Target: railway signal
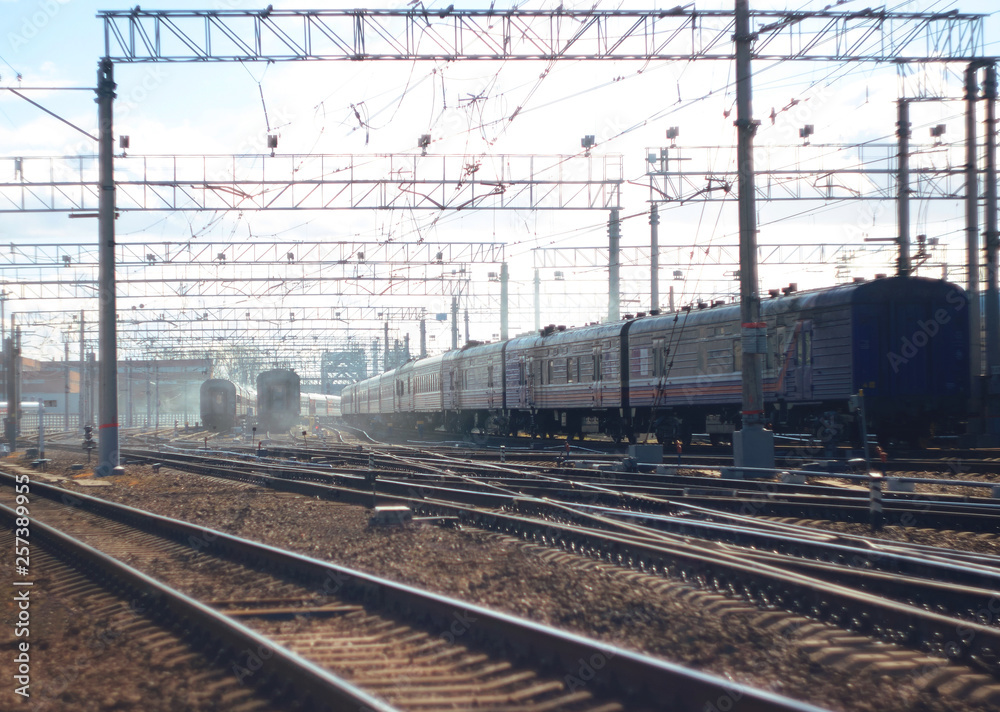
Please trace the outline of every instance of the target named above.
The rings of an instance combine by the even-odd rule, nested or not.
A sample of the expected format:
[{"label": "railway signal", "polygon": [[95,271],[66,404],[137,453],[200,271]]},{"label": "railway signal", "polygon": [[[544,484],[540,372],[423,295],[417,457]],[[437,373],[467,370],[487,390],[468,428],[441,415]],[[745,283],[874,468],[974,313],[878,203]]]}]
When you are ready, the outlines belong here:
[{"label": "railway signal", "polygon": [[88,465],[91,461],[91,454],[96,445],[96,444],[93,438],[93,425],[86,425],[84,428],[84,439],[82,447],[87,451],[88,457]]}]

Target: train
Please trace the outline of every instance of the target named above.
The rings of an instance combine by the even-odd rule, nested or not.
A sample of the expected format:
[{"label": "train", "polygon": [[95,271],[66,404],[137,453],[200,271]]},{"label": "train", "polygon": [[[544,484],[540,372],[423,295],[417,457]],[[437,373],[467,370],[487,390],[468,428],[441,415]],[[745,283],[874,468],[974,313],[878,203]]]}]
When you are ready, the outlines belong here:
[{"label": "train", "polygon": [[257,392],[258,415],[257,422],[258,432],[278,432],[287,431],[294,425],[299,423],[301,415],[301,379],[294,371],[283,369],[274,369],[259,373],[256,380]]},{"label": "train", "polygon": [[248,418],[253,419],[257,397],[254,391],[237,385],[227,379],[208,379],[200,386],[200,414],[203,427],[210,431],[225,432],[244,424]]},{"label": "train", "polygon": [[256,391],[241,387],[226,379],[209,379],[202,384],[200,392],[201,418],[206,429],[223,433],[238,426],[250,424],[261,432],[282,432],[305,422],[310,429],[322,424],[329,424],[340,415],[340,396],[300,392],[300,377],[291,370],[275,369],[258,374]]},{"label": "train", "polygon": [[341,416],[340,396],[314,393],[301,393],[300,398],[300,412],[310,430],[322,425],[330,425]]},{"label": "train", "polygon": [[[498,343],[476,344],[414,361],[346,387],[341,394],[344,419],[352,425],[444,430],[457,433],[538,435],[578,437],[599,432],[618,442],[652,436],[660,442],[690,442],[692,433],[707,433],[717,442],[741,427],[743,337],[739,303],[716,302],[693,305],[670,313],[628,316],[620,321],[567,329],[558,325]],[[881,438],[920,442],[934,433],[956,432],[966,412],[971,388],[966,293],[954,283],[921,277],[882,277],[802,292],[793,287],[772,291],[761,302],[761,321],[766,324],[766,347],[762,359],[766,421],[777,432],[809,432],[822,423],[860,441],[855,397],[862,393],[868,431]]]}]

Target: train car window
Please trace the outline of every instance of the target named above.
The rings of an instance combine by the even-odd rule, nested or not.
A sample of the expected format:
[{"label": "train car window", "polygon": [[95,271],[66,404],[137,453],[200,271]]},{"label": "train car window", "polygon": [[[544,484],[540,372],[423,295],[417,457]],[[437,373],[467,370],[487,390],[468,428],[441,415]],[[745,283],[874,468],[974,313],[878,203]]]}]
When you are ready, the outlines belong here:
[{"label": "train car window", "polygon": [[732,368],[733,372],[738,372],[742,370],[742,344],[740,339],[732,339]]},{"label": "train car window", "polygon": [[574,359],[571,357],[567,357],[566,361],[566,365],[567,383],[571,383],[574,382]]},{"label": "train car window", "polygon": [[487,388],[494,388],[494,365],[488,365],[487,370]]},{"label": "train car window", "polygon": [[552,384],[554,381],[554,360],[550,359],[547,363],[547,377],[546,379],[547,383]]},{"label": "train car window", "polygon": [[523,362],[518,362],[518,385],[524,384],[525,380],[525,371]]},{"label": "train car window", "polygon": [[603,380],[603,355],[600,353],[595,353],[593,357],[594,367],[593,380],[596,382]]}]

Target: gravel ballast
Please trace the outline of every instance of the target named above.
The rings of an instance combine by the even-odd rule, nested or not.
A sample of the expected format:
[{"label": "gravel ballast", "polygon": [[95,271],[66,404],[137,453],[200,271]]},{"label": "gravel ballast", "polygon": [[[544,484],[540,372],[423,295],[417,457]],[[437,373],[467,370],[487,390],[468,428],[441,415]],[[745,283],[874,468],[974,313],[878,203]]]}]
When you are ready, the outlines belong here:
[{"label": "gravel ballast", "polygon": [[[151,467],[131,465],[125,476],[103,480],[108,486],[86,487],[77,482],[66,485],[87,493],[278,546],[608,641],[836,710],[962,710],[996,706],[1000,689],[992,678],[890,645],[861,640],[829,626],[779,612],[765,611],[679,583],[485,532],[421,525],[369,528],[369,509],[165,470],[153,475]],[[68,473],[72,455],[55,453],[50,471]]]}]

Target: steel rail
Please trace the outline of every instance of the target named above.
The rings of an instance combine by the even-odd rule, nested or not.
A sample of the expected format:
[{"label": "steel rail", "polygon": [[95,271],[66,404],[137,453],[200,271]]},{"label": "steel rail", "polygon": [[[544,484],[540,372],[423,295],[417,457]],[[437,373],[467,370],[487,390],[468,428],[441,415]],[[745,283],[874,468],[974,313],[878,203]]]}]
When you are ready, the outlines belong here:
[{"label": "steel rail", "polygon": [[[601,503],[633,507],[652,512],[670,512],[670,507],[678,503],[667,498],[681,498],[683,502],[722,511],[866,522],[869,516],[867,490],[838,489],[830,495],[830,488],[763,482],[682,477],[675,486],[670,486],[672,476],[658,475],[663,484],[660,488],[647,486],[636,489],[604,480],[604,492],[586,488],[588,483],[569,481],[563,489],[546,486],[539,478],[530,483],[517,483],[516,488],[525,496],[551,497],[556,495],[570,499],[585,498]],[[954,502],[929,500],[905,493],[887,493],[883,500],[886,523],[913,526],[932,526],[991,532],[1000,531],[1000,506],[988,500],[974,504],[954,496]],[[311,482],[336,482],[353,484],[365,479],[363,473],[351,474],[334,472],[331,466],[318,463],[285,463],[263,460],[252,463],[245,460],[213,461],[216,468],[240,468],[276,476],[291,475]],[[496,493],[472,490],[467,481],[440,483],[417,478],[390,483],[383,470],[379,482],[384,494],[393,495],[418,488],[428,492],[441,488],[457,501],[484,506],[499,506]],[[149,462],[170,461],[178,464],[212,454],[206,451],[170,455],[125,450],[122,454]],[[619,492],[611,492],[607,486],[613,485]],[[395,463],[397,470],[403,469],[402,463]]]},{"label": "steel rail", "polygon": [[[145,531],[181,542],[198,541],[199,549],[255,567],[281,571],[288,578],[336,583],[338,596],[354,598],[379,607],[416,616],[425,623],[447,629],[456,618],[475,621],[468,633],[483,645],[494,646],[501,640],[503,649],[519,657],[530,657],[536,666],[540,659],[564,675],[577,675],[582,661],[601,659],[592,682],[602,689],[661,708],[698,712],[721,699],[739,702],[739,709],[748,712],[823,712],[818,707],[752,688],[628,650],[365,573],[200,526],[38,482],[32,482],[32,493],[130,524]],[[0,481],[12,485],[14,477],[0,471]],[[157,583],[136,571],[138,582]],[[197,607],[226,619],[193,600]],[[391,710],[382,703],[375,710]],[[272,646],[263,637],[258,643]],[[33,521],[33,529],[44,525]],[[183,616],[187,608],[177,609]]]},{"label": "steel rail", "polygon": [[[776,601],[790,609],[869,634],[916,647],[923,646],[1000,675],[1000,630],[903,603],[759,562],[746,563],[735,554],[710,552],[694,547],[666,546],[633,539],[588,527],[535,518],[524,514],[498,511],[513,504],[520,508],[543,507],[553,504],[530,498],[521,499],[423,486],[410,488],[407,494],[379,494],[388,500],[409,505],[416,514],[456,516],[466,524],[576,551],[595,554],[614,562],[664,572],[673,577],[714,583],[715,588],[767,605]],[[257,473],[249,476],[266,486],[363,504],[371,504],[373,494],[342,486],[290,480],[283,477]],[[965,602],[972,607],[989,604],[992,592],[971,591]],[[930,595],[943,589],[932,583]],[[957,635],[956,630],[969,630],[969,635]],[[201,465],[206,472],[213,470],[209,465]]]},{"label": "steel rail", "polygon": [[[31,519],[31,541],[46,544],[51,553],[86,571],[89,576],[106,579],[114,586],[125,590],[140,603],[142,612],[161,621],[175,621],[175,627],[185,628],[184,634],[202,649],[217,653],[211,646],[216,643],[235,661],[241,650],[269,650],[274,654],[264,660],[265,672],[258,677],[262,682],[267,680],[272,687],[283,687],[286,693],[299,698],[311,709],[341,710],[348,706],[380,712],[395,712],[396,708],[364,692],[338,676],[317,666],[247,627],[151,577],[36,519]],[[6,505],[0,504],[0,518],[12,529],[18,514]],[[72,499],[78,496],[63,489],[62,497]],[[34,481],[31,485],[33,493],[37,493],[42,485]],[[196,630],[182,625],[183,621],[193,623]],[[211,637],[211,644],[202,637],[205,633]]]}]

